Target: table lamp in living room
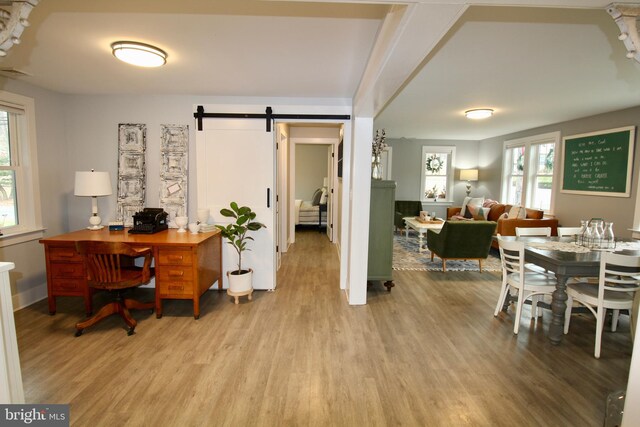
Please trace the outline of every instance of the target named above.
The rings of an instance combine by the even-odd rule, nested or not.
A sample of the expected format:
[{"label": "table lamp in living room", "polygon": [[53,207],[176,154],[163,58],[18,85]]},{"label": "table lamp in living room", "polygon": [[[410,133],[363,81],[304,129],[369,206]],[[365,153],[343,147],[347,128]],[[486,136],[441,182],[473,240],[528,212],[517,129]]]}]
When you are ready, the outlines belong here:
[{"label": "table lamp in living room", "polygon": [[92,214],[89,220],[91,225],[87,228],[90,230],[98,230],[104,228],[101,224],[101,219],[98,215],[97,197],[102,196],[107,196],[112,194],[111,182],[109,172],[98,172],[93,170],[89,171],[77,171],[75,174],[75,185],[74,196],[92,197]]},{"label": "table lamp in living room", "polygon": [[478,170],[476,169],[468,169],[466,170],[461,170],[460,173],[460,180],[467,181],[466,188],[466,195],[470,197],[471,185],[471,181],[478,181]]}]

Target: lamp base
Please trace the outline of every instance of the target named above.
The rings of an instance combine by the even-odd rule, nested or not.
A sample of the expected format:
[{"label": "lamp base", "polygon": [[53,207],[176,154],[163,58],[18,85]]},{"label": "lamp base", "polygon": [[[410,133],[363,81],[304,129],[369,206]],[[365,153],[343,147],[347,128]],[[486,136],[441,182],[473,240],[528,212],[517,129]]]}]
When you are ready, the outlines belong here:
[{"label": "lamp base", "polygon": [[93,230],[99,230],[105,227],[101,225],[101,219],[94,210],[94,214],[89,218],[89,222],[91,225],[86,229]]}]

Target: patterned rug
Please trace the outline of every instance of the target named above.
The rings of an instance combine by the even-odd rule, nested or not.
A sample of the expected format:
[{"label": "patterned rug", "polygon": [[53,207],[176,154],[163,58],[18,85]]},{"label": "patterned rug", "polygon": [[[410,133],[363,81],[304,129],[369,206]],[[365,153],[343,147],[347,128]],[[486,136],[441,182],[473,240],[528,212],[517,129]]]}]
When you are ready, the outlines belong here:
[{"label": "patterned rug", "polygon": [[[426,247],[422,253],[418,253],[418,236],[411,232],[407,240],[404,233],[400,235],[396,233],[394,237],[393,270],[400,270],[427,271],[442,271],[442,260],[436,256],[433,262],[430,261],[430,252]],[[451,260],[447,262],[447,271],[479,271],[478,261],[465,261]],[[501,266],[500,259],[491,252],[489,256],[483,263],[483,271],[501,271]]]}]

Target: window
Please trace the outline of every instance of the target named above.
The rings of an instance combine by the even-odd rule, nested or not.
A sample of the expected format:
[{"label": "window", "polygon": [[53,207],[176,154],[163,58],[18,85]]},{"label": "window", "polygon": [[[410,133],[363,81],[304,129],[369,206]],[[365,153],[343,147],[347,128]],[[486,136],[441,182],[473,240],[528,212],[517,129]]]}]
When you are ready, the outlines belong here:
[{"label": "window", "polygon": [[42,229],[38,185],[37,162],[35,139],[34,104],[31,98],[0,91],[0,229],[3,235],[0,241],[0,247],[41,237]]},{"label": "window", "polygon": [[552,213],[554,196],[553,189],[554,167],[559,139],[559,132],[554,132],[505,142],[505,150],[503,173],[502,198],[503,202],[512,205],[520,205],[543,210],[547,213]]},{"label": "window", "polygon": [[455,147],[441,146],[423,146],[421,159],[422,165],[421,193],[420,200],[425,202],[430,201],[448,201],[452,195],[453,177],[453,168],[455,153]]}]

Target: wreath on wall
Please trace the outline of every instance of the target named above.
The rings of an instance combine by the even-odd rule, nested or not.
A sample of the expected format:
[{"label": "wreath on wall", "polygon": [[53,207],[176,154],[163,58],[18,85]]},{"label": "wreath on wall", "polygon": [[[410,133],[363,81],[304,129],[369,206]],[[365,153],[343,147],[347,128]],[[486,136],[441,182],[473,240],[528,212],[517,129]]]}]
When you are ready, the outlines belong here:
[{"label": "wreath on wall", "polygon": [[444,163],[440,157],[435,154],[433,154],[433,155],[426,159],[426,170],[431,173],[435,174],[441,171],[444,165]]}]

